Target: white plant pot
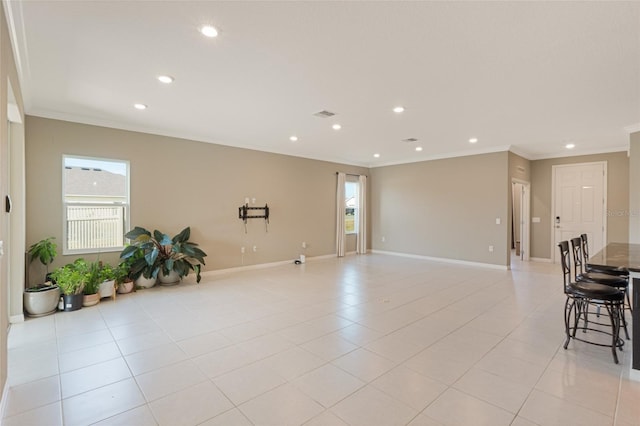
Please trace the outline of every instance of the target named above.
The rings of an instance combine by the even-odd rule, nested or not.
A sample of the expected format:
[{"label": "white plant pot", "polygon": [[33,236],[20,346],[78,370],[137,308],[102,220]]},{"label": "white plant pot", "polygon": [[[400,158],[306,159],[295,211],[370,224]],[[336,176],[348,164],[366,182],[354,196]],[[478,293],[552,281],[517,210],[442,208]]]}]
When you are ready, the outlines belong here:
[{"label": "white plant pot", "polygon": [[100,298],[108,297],[112,297],[115,291],[115,283],[114,279],[109,281],[104,281],[104,282],[100,284],[99,290]]},{"label": "white plant pot", "polygon": [[24,308],[28,316],[35,317],[47,315],[54,313],[57,310],[58,302],[60,298],[60,291],[58,287],[52,287],[54,288],[39,292],[29,292],[25,291],[23,295],[23,300]]},{"label": "white plant pot", "polygon": [[140,275],[140,277],[135,280],[135,284],[137,287],[146,288],[150,288],[154,286],[156,282],[156,278],[147,278],[142,275]]},{"label": "white plant pot", "polygon": [[158,275],[158,277],[161,284],[175,284],[179,282],[180,281],[180,277],[176,271],[172,270],[168,275],[164,275],[163,271],[161,269]]},{"label": "white plant pot", "polygon": [[126,281],[128,282],[121,283],[118,287],[117,291],[119,294],[123,294],[130,293],[133,289],[134,285],[134,281]]}]

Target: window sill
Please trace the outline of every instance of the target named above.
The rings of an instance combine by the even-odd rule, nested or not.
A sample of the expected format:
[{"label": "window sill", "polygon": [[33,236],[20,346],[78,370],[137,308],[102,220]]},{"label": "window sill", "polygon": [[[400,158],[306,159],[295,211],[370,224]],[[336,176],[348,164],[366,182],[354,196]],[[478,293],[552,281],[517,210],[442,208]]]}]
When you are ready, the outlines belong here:
[{"label": "window sill", "polygon": [[126,247],[115,247],[95,249],[86,249],[70,250],[64,249],[61,255],[75,255],[92,254],[96,254],[116,252],[121,252]]}]

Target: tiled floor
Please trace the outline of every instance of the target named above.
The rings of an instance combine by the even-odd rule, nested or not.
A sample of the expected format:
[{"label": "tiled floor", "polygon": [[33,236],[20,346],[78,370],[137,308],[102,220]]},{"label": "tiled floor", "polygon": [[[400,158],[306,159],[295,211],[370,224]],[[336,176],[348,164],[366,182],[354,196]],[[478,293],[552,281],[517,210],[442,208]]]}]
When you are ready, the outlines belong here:
[{"label": "tiled floor", "polygon": [[9,390],[2,424],[9,425],[253,425],[532,425],[640,425],[640,382],[629,380],[630,350],[621,353],[621,365],[614,365],[608,349],[575,343],[563,351],[563,300],[559,265],[524,263],[503,271],[373,254],[311,261],[301,266],[292,265],[206,277],[200,285],[183,282],[180,286],[151,288],[72,313],[61,313],[12,325],[9,338]]}]

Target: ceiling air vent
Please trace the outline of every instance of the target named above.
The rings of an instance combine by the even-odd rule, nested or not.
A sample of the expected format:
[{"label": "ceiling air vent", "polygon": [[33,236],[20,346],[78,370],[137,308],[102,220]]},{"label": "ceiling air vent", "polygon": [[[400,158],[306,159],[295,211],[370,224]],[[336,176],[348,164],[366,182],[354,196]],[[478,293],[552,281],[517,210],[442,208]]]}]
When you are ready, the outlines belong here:
[{"label": "ceiling air vent", "polygon": [[416,138],[406,138],[408,139],[403,139],[402,142],[406,142],[408,143],[412,142],[416,142],[419,140]]},{"label": "ceiling air vent", "polygon": [[322,118],[327,118],[335,116],[336,114],[332,112],[325,110],[323,110],[313,114],[314,116]]}]

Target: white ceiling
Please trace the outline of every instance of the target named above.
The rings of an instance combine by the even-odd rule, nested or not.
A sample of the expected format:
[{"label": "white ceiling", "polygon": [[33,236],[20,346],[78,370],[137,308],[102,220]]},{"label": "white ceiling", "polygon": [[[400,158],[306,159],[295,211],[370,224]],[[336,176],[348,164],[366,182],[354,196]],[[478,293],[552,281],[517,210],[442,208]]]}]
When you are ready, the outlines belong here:
[{"label": "white ceiling", "polygon": [[[201,1],[22,1],[6,2],[27,114],[127,129],[357,165],[374,166],[509,149],[530,159],[623,150],[628,146],[628,131],[640,123],[640,2],[223,2]],[[215,39],[204,38],[197,30],[205,22],[216,26],[221,34]],[[172,85],[164,85],[155,78],[162,73],[176,77]],[[325,109],[337,113],[334,119],[313,117],[314,113]],[[144,112],[133,109],[136,101],[150,106]],[[391,112],[397,104],[407,109],[402,115]],[[331,130],[332,123],[341,123],[341,131]],[[570,152],[563,147],[569,142],[577,146]],[[418,138],[417,143],[400,142],[407,138]],[[296,143],[288,140],[293,133],[300,138]],[[468,143],[470,137],[480,138],[477,144]]]}]

